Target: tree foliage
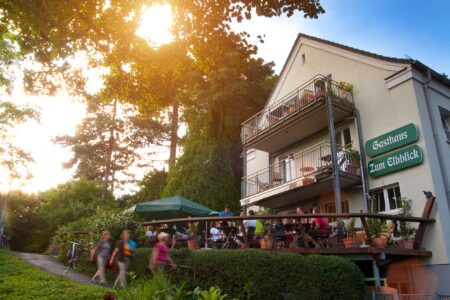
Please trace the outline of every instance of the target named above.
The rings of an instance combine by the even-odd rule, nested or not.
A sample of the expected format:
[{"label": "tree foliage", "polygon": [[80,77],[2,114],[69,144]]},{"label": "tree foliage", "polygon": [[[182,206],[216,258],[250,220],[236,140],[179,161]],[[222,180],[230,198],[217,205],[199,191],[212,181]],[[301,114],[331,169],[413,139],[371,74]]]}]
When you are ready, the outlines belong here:
[{"label": "tree foliage", "polygon": [[[88,114],[77,127],[75,134],[55,137],[54,141],[59,144],[71,149],[73,153],[72,158],[64,164],[64,168],[75,168],[74,178],[83,177],[101,182],[107,175],[112,187],[115,183],[122,184],[131,179],[127,171],[134,164],[138,161],[143,164],[141,152],[151,144],[158,144],[166,136],[167,128],[155,118],[143,118],[136,111],[135,107],[131,105],[117,105],[117,114],[113,115],[114,103],[105,103],[100,101],[90,100],[88,108]],[[105,174],[109,157],[110,159],[110,174]]]}]

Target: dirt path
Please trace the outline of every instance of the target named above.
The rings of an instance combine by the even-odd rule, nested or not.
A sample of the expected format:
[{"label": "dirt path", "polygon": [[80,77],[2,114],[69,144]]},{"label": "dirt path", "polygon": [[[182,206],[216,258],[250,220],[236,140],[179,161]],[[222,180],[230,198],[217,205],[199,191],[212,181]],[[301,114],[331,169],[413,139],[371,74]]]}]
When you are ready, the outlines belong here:
[{"label": "dirt path", "polygon": [[[90,278],[83,274],[81,274],[70,268],[56,261],[51,257],[47,255],[30,253],[16,252],[16,256],[21,259],[31,264],[44,271],[55,275],[64,277],[77,282],[85,284],[93,285]],[[110,285],[106,287],[111,287]]]}]

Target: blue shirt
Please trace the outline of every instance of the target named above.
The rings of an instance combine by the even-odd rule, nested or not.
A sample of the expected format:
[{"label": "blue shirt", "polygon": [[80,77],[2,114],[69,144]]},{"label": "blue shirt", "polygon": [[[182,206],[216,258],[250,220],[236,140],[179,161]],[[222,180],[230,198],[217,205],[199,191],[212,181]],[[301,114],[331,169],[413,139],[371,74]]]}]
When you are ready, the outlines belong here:
[{"label": "blue shirt", "polygon": [[233,216],[233,213],[229,211],[228,212],[222,211],[220,212],[219,213],[219,217],[224,217]]}]

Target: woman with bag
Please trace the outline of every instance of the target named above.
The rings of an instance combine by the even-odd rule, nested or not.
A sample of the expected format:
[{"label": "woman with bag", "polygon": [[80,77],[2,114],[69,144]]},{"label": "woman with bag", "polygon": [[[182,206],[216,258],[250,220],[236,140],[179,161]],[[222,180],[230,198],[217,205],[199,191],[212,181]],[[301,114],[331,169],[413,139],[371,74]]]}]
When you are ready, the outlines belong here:
[{"label": "woman with bag", "polygon": [[102,234],[101,239],[96,245],[94,249],[92,250],[90,260],[93,262],[96,258],[97,262],[97,271],[91,279],[93,283],[97,283],[96,278],[98,277],[101,279],[98,283],[103,284],[107,283],[105,276],[105,267],[108,262],[108,258],[110,253],[111,247],[108,241],[110,238],[110,231],[103,231]]},{"label": "woman with bag", "polygon": [[130,231],[124,230],[121,235],[121,239],[117,242],[109,263],[112,266],[116,257],[117,257],[118,264],[119,268],[119,273],[114,284],[114,288],[119,282],[125,288],[127,283],[126,277],[128,269],[134,250],[129,244]]}]

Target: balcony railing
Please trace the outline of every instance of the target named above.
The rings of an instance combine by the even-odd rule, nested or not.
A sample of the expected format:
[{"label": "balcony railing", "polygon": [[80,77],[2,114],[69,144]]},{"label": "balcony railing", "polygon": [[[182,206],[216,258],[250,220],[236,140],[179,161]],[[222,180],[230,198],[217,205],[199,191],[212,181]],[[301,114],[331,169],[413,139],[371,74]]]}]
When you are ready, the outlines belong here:
[{"label": "balcony railing", "polygon": [[244,143],[254,138],[266,130],[276,125],[281,121],[290,117],[306,109],[318,101],[324,101],[328,95],[331,95],[333,103],[338,106],[351,111],[353,110],[353,99],[352,92],[343,88],[340,84],[335,82],[328,78],[320,75],[319,74],[275,103],[255,115],[243,123],[242,130],[242,139]]},{"label": "balcony railing", "polygon": [[[329,143],[324,141],[307,149],[300,151],[283,160],[277,162],[242,179],[242,199],[286,183],[296,181],[296,186],[302,186],[311,184],[315,182],[318,175],[333,170],[331,155],[331,147]],[[337,166],[341,171],[356,175],[359,167],[359,162],[350,151],[338,145],[337,154]]]}]

